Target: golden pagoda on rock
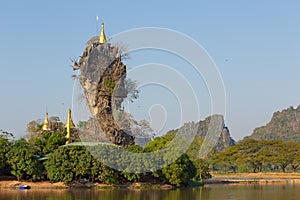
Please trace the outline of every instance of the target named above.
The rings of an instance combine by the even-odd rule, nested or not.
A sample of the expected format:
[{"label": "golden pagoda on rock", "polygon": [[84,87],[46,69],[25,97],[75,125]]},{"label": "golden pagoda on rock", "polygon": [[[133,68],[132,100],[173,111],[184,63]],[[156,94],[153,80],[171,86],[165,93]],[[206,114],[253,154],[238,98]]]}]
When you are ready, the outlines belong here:
[{"label": "golden pagoda on rock", "polygon": [[67,138],[66,144],[70,143],[69,142],[71,131],[72,128],[75,128],[75,124],[74,124],[72,119],[71,116],[71,109],[68,109],[68,114],[67,121],[65,125],[67,131],[66,140]]},{"label": "golden pagoda on rock", "polygon": [[104,22],[102,22],[101,29],[101,31],[99,39],[100,44],[106,43],[106,37],[104,31]]},{"label": "golden pagoda on rock", "polygon": [[48,116],[48,112],[46,112],[46,115],[42,128],[43,131],[50,131],[50,126]]}]

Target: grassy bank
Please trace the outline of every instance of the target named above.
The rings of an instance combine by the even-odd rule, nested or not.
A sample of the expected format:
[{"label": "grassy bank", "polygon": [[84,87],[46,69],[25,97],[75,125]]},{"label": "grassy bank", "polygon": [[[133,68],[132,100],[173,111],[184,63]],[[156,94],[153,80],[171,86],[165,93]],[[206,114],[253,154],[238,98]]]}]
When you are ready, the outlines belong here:
[{"label": "grassy bank", "polygon": [[289,183],[294,184],[300,184],[300,173],[288,173],[272,172],[268,172],[266,173],[246,173],[220,174],[212,173],[213,178],[209,180],[205,180],[204,183],[207,184],[250,184],[254,183],[259,184],[285,184]]},{"label": "grassy bank", "polygon": [[236,173],[224,174],[212,173],[213,178],[233,178],[248,179],[246,178],[253,179],[273,179],[277,178],[282,179],[300,179],[300,173],[294,172],[289,173],[275,172],[265,172],[263,173]]}]

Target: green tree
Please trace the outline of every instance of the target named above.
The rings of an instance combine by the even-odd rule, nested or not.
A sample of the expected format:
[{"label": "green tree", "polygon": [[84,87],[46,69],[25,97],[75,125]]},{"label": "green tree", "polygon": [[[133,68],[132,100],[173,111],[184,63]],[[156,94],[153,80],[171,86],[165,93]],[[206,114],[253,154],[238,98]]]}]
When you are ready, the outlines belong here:
[{"label": "green tree", "polygon": [[11,148],[10,142],[9,140],[13,138],[13,134],[6,132],[2,132],[4,131],[0,130],[0,161],[0,170],[8,167],[6,155],[10,150]]},{"label": "green tree", "polygon": [[173,140],[176,135],[174,134],[167,134],[160,137],[157,137],[152,141],[147,144],[144,148],[144,151],[147,152],[151,152],[156,151],[165,147]]},{"label": "green tree", "polygon": [[37,158],[35,155],[35,149],[27,143],[25,139],[21,139],[13,143],[13,144],[10,150],[6,155],[7,161],[11,169],[11,173],[16,176],[18,180],[19,180],[24,177],[29,176],[36,178],[41,175],[41,169],[42,169],[38,162]]},{"label": "green tree", "polygon": [[115,170],[102,163],[101,163],[98,174],[98,180],[105,183],[110,184],[115,184],[119,183],[120,173]]},{"label": "green tree", "polygon": [[45,143],[44,154],[47,154],[53,151],[59,147],[60,146],[65,144],[66,142],[66,132],[54,132],[49,135],[51,136],[46,136],[45,141],[46,139]]},{"label": "green tree", "polygon": [[296,142],[290,142],[290,143],[289,147],[290,145],[291,162],[291,166],[294,172],[296,172],[296,171],[300,164],[300,143]]},{"label": "green tree", "polygon": [[84,147],[72,147],[70,150],[70,157],[73,163],[74,167],[72,170],[74,173],[76,181],[77,180],[84,177],[85,178],[89,178],[91,174],[92,160],[93,159],[91,155],[88,150]]},{"label": "green tree", "polygon": [[226,167],[234,166],[238,169],[239,167],[244,169],[245,165],[247,170],[244,171],[260,172],[264,170],[273,170],[273,168],[280,167],[284,173],[289,165],[290,165],[294,171],[297,169],[300,163],[300,149],[299,143],[295,142],[284,142],[280,140],[255,140],[248,137],[238,143],[234,146],[229,148],[225,151],[218,154],[214,156],[213,161],[214,168],[219,165],[228,166]]},{"label": "green tree", "polygon": [[[158,178],[163,181],[166,181],[174,185],[188,184],[189,181],[196,177],[197,171],[197,170],[194,164],[190,159],[187,154],[184,153],[178,157],[175,161],[167,166],[163,167],[163,169],[155,172],[153,172],[153,176]],[[145,146],[145,151],[148,152],[154,152],[164,148],[172,141],[176,135],[174,134],[166,134],[166,135],[159,137],[156,138]],[[174,147],[171,152],[169,152],[164,155],[163,156],[162,161],[157,161],[160,162],[167,163],[172,155],[181,150],[181,147],[175,146]],[[196,158],[196,154],[194,151],[195,156]]]},{"label": "green tree", "polygon": [[58,132],[42,131],[44,132],[39,131],[31,135],[28,141],[31,145],[35,147],[38,155],[43,156],[51,152],[56,149],[60,146],[65,144],[66,140],[65,135],[66,137],[66,132]]},{"label": "green tree", "polygon": [[199,180],[208,179],[212,177],[210,173],[209,163],[206,160],[202,159],[198,159],[195,161],[193,161],[193,163],[196,169],[196,180]]},{"label": "green tree", "polygon": [[[137,168],[141,169],[141,168],[143,164],[141,160],[139,160],[138,156],[135,158],[137,159],[130,163],[127,162],[129,159],[125,154],[125,156],[121,162],[125,162],[127,163],[128,167],[128,171],[121,172],[125,179],[126,179],[131,182],[135,182],[139,180],[142,174],[138,172],[134,173],[130,171],[133,170]],[[125,149],[129,152],[138,153],[143,153],[143,149],[141,146],[137,145],[132,145]],[[131,159],[133,159],[132,157]]]},{"label": "green tree", "polygon": [[29,141],[28,139],[29,144],[35,148],[37,152],[36,153],[41,156],[45,154],[45,152],[44,152],[47,142],[47,141],[51,135],[51,132],[47,131],[41,132],[40,130],[39,132],[33,133],[30,136]]},{"label": "green tree", "polygon": [[281,142],[273,146],[274,155],[273,160],[274,163],[279,165],[281,168],[282,172],[285,172],[287,166],[293,163],[293,150],[290,145],[290,143],[285,142]]},{"label": "green tree", "polygon": [[215,155],[212,157],[212,161],[213,165],[217,168],[219,167],[223,168],[223,171],[226,172],[228,170],[233,172],[236,173],[238,168],[238,160],[241,160],[239,153],[239,146],[238,145],[230,147],[225,151]]},{"label": "green tree", "polygon": [[92,157],[88,150],[83,146],[70,146],[66,147],[60,147],[48,155],[48,160],[44,163],[47,171],[48,177],[51,181],[57,182],[61,181],[67,183],[85,178],[92,180],[92,181],[97,180],[106,183],[110,184],[119,182],[119,173],[115,170],[105,165],[99,161]]},{"label": "green tree", "polygon": [[200,149],[202,145],[203,141],[203,139],[201,136],[197,135],[190,146],[187,151],[187,154],[189,158],[193,163],[196,168],[196,178],[199,179],[206,179],[211,178],[210,170],[209,168],[209,164],[207,161],[200,157]]},{"label": "green tree", "polygon": [[191,162],[186,154],[184,154],[174,162],[171,164],[167,166],[162,169],[162,173],[165,177],[167,181],[173,185],[180,186],[180,184],[188,184],[188,182],[194,178],[196,174],[196,169],[193,163]]},{"label": "green tree", "polygon": [[74,175],[73,171],[74,165],[72,158],[71,160],[70,152],[70,148],[59,148],[54,151],[48,155],[48,160],[45,161],[45,166],[47,173],[48,178],[52,181],[57,182],[61,181],[65,183],[68,183],[74,180]]},{"label": "green tree", "polygon": [[98,180],[98,175],[100,170],[98,169],[101,169],[102,166],[100,165],[102,165],[100,161],[97,159],[92,159],[91,163],[90,174],[90,180],[93,182],[97,180]]}]

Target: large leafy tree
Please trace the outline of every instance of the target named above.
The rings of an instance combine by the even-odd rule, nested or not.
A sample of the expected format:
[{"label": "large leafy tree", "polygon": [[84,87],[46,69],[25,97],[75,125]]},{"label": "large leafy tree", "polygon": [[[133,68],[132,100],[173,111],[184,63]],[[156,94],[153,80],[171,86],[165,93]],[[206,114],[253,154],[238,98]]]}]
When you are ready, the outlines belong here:
[{"label": "large leafy tree", "polygon": [[33,146],[34,146],[36,150],[38,155],[43,156],[53,151],[59,147],[60,146],[65,144],[66,140],[65,135],[67,134],[64,132],[53,132],[45,131],[41,132],[42,131],[39,132],[33,133],[29,139],[29,143]]},{"label": "large leafy tree", "polygon": [[283,173],[284,172],[285,172],[288,165],[292,164],[295,157],[295,152],[293,146],[290,146],[293,144],[289,142],[280,142],[278,143],[272,147],[274,154],[273,159],[273,163],[279,165]]},{"label": "large leafy tree", "polygon": [[187,154],[189,158],[193,163],[196,168],[196,178],[199,179],[206,179],[211,178],[211,174],[209,173],[210,169],[209,168],[209,164],[204,158],[200,157],[200,150],[203,142],[203,138],[201,136],[197,135],[189,147],[187,151]]},{"label": "large leafy tree", "polygon": [[[135,157],[133,157],[137,159],[133,161],[135,163],[128,163],[128,160],[134,159],[132,158],[128,159],[126,154],[122,159],[121,163],[122,162],[126,162],[127,166],[128,166],[128,170],[123,172],[122,171],[122,176],[123,174],[124,178],[131,182],[135,182],[139,180],[142,175],[142,174],[138,172],[134,173],[129,169],[132,169],[139,168],[140,170],[143,166],[143,162],[142,164],[141,161],[138,156]],[[143,153],[143,149],[141,146],[135,145],[130,145],[126,150],[130,152],[137,153]]]},{"label": "large leafy tree", "polygon": [[174,185],[179,186],[183,183],[184,184],[188,184],[188,182],[194,178],[196,174],[196,169],[194,165],[191,160],[189,160],[188,156],[185,154],[184,154],[174,162],[171,164],[167,166],[162,169],[162,173],[165,177],[168,182]]},{"label": "large leafy tree", "polygon": [[30,136],[28,141],[30,145],[34,147],[36,149],[36,153],[41,156],[42,155],[46,154],[44,153],[47,141],[51,135],[51,132],[47,131],[41,132],[42,131],[34,133]]},{"label": "large leafy tree", "polygon": [[60,146],[65,144],[66,142],[66,132],[54,132],[49,135],[51,136],[48,136],[44,139],[46,139],[44,151],[44,152],[42,153],[47,154],[53,151],[59,147]]},{"label": "large leafy tree", "polygon": [[93,181],[98,180],[105,183],[118,183],[118,172],[111,168],[105,165],[98,160],[92,157],[92,156],[86,148],[82,146],[71,146],[67,147],[61,147],[57,149],[48,155],[48,160],[44,163],[47,171],[48,177],[51,181],[57,182],[61,181],[67,183],[74,181],[78,181],[82,178],[86,178]]},{"label": "large leafy tree", "polygon": [[27,143],[25,139],[20,139],[12,144],[11,148],[7,154],[6,153],[7,162],[9,165],[11,169],[11,173],[16,176],[19,181],[22,178],[27,176],[35,178],[41,175],[42,170],[41,165],[39,165],[38,159],[35,155],[35,149]]},{"label": "large leafy tree", "polygon": [[214,169],[218,169],[218,166],[222,166],[226,169],[230,169],[235,168],[234,172],[240,171],[255,172],[261,172],[264,170],[273,170],[280,167],[283,173],[285,172],[289,165],[295,172],[300,164],[300,144],[296,142],[285,142],[278,140],[257,140],[249,138],[245,138],[234,146],[229,148],[223,152],[218,154],[213,157],[213,161]]},{"label": "large leafy tree", "polygon": [[10,141],[13,137],[13,134],[0,130],[0,162],[0,170],[8,167],[6,154],[10,151],[11,148]]},{"label": "large leafy tree", "polygon": [[44,162],[47,173],[48,178],[52,181],[57,182],[61,181],[66,183],[70,182],[75,179],[74,178],[74,171],[73,173],[74,164],[71,158],[70,153],[70,149],[68,148],[58,148],[50,154],[48,156],[48,160]]},{"label": "large leafy tree", "polygon": [[292,159],[291,160],[291,166],[294,172],[295,172],[300,165],[300,143],[295,142],[291,142],[288,144],[290,147],[290,151],[289,153]]},{"label": "large leafy tree", "polygon": [[[164,167],[162,170],[159,170],[155,172],[153,172],[153,176],[157,177],[163,181],[166,181],[174,185],[177,185],[186,184],[191,180],[196,177],[197,173],[197,169],[195,165],[186,153],[184,153],[175,161],[169,165]],[[152,142],[148,143],[145,147],[145,151],[147,152],[151,152],[156,151],[165,147],[173,140],[176,135],[174,134],[166,134],[166,135],[159,137],[155,138]],[[170,154],[176,152],[178,147],[174,146],[173,152],[169,152],[165,155],[163,155],[163,162],[168,160],[171,156]],[[194,152],[193,151],[194,155],[196,158],[196,153]]]},{"label": "large leafy tree", "polygon": [[70,148],[69,155],[72,162],[74,166],[72,170],[75,176],[75,180],[79,180],[79,179],[84,177],[87,178],[90,176],[91,172],[92,163],[92,159],[93,159],[91,155],[85,147],[78,146],[80,147],[74,147]]}]

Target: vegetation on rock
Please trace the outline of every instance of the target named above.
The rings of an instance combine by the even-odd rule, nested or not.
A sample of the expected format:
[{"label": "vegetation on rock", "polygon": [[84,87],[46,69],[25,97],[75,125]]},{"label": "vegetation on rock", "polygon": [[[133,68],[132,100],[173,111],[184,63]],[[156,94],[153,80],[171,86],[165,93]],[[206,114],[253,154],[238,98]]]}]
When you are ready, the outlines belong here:
[{"label": "vegetation on rock", "polygon": [[[216,116],[220,119],[222,120],[222,129],[219,135],[215,135],[217,140],[213,150],[215,152],[219,152],[223,151],[229,147],[234,145],[235,141],[231,138],[229,130],[225,125],[224,119],[223,116],[219,115],[214,115],[214,116],[210,116],[206,118],[202,121],[196,122],[198,123],[192,122],[186,123],[180,128],[184,134],[187,134],[196,130],[196,136],[198,136],[198,140],[204,139],[208,132],[208,130],[211,124],[210,125],[211,119],[212,117]],[[180,129],[175,129],[177,130],[172,130],[167,133],[171,134],[176,133]]]}]

